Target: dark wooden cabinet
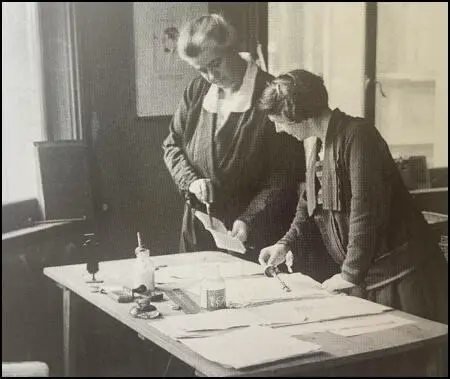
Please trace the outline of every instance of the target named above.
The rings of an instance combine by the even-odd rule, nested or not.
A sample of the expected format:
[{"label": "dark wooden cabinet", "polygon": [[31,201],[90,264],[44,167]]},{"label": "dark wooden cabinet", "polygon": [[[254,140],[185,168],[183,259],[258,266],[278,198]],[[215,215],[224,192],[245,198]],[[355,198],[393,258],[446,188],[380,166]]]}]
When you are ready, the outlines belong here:
[{"label": "dark wooden cabinet", "polygon": [[35,143],[38,172],[39,176],[40,192],[39,201],[43,212],[44,220],[83,218],[90,218],[93,213],[93,208],[89,172],[88,151],[85,143],[78,141],[58,141],[56,142],[39,142]]}]

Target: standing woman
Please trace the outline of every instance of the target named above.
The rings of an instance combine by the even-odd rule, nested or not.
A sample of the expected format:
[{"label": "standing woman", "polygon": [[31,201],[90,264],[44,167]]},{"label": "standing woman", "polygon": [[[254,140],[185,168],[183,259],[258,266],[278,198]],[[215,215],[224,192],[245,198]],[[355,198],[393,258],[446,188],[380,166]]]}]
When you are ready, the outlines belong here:
[{"label": "standing woman", "polygon": [[284,261],[287,252],[295,240],[308,238],[304,231],[307,224],[312,221],[318,226],[324,243],[329,253],[340,266],[342,271],[322,283],[329,291],[353,291],[372,301],[429,319],[448,323],[448,266],[442,253],[430,236],[427,224],[421,212],[416,209],[413,198],[405,186],[387,145],[375,127],[361,118],[352,117],[337,109],[331,110],[328,105],[328,94],[321,78],[305,70],[295,70],[276,79],[265,91],[261,100],[261,108],[267,111],[278,132],[286,132],[301,141],[309,137],[317,137],[317,142],[307,166],[306,188],[298,203],[296,215],[288,232],[277,243],[262,250],[259,259],[261,264],[276,265]]},{"label": "standing woman", "polygon": [[301,145],[291,137],[278,135],[265,112],[260,110],[257,105],[262,92],[272,77],[260,69],[248,55],[238,52],[238,40],[234,28],[219,15],[211,14],[191,21],[181,30],[178,42],[178,52],[181,58],[200,73],[187,87],[170,125],[170,132],[163,145],[165,163],[179,190],[186,200],[183,219],[180,246],[181,252],[217,249],[211,236],[194,216],[195,209],[205,212],[205,204],[209,203],[212,215],[223,221],[231,234],[256,250],[279,239],[294,213],[297,198],[296,185],[304,165]]}]

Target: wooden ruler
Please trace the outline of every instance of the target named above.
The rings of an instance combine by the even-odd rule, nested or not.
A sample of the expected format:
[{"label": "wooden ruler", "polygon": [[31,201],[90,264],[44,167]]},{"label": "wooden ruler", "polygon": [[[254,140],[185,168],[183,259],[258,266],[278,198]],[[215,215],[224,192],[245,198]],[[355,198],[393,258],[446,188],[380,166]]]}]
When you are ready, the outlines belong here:
[{"label": "wooden ruler", "polygon": [[164,289],[163,291],[167,296],[170,300],[180,307],[186,314],[193,314],[200,313],[201,309],[199,305],[193,300],[182,290],[177,288],[171,289]]}]

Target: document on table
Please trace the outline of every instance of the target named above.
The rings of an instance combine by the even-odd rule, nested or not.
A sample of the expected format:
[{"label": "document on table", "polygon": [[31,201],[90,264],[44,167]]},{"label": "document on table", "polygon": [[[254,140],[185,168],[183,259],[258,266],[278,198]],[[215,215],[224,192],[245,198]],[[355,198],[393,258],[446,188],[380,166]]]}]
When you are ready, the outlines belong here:
[{"label": "document on table", "polygon": [[222,249],[234,251],[243,254],[246,252],[246,249],[242,242],[237,238],[228,235],[228,230],[222,222],[216,218],[212,217],[212,226],[208,215],[200,211],[196,211],[195,215],[202,223],[206,230],[210,232],[214,239],[217,247]]},{"label": "document on table", "polygon": [[285,291],[282,287],[280,283],[276,278],[262,277],[255,277],[240,279],[230,279],[226,280],[226,291],[227,303],[233,304],[252,305],[283,300],[330,297],[332,295],[311,279],[311,281],[307,280],[303,274],[279,274],[280,278],[288,285],[291,290],[290,292]]},{"label": "document on table", "polygon": [[414,323],[414,321],[403,318],[396,316],[387,314],[383,314],[378,316],[372,320],[361,320],[357,321],[350,319],[341,320],[341,321],[346,321],[329,329],[332,333],[347,337],[370,333],[388,329],[390,329]]},{"label": "document on table", "polygon": [[[306,276],[299,273],[291,274],[280,273],[280,278],[291,288],[290,292],[285,291],[277,279],[259,275],[255,275],[250,277],[235,277],[225,278],[226,288],[226,299],[228,307],[237,308],[287,300],[330,297],[334,296],[322,288],[321,284]],[[196,282],[184,287],[193,294],[200,295],[200,283]]]},{"label": "document on table", "polygon": [[290,336],[299,336],[313,333],[328,332],[348,337],[394,328],[413,323],[414,321],[395,316],[388,313],[386,314],[376,314],[323,321],[293,325],[277,329],[278,330]]},{"label": "document on table", "polygon": [[231,329],[258,325],[263,323],[261,319],[256,315],[245,309],[223,309],[216,311],[194,314],[176,316],[162,320],[157,323],[152,323],[153,326],[176,339],[206,337],[210,335],[214,335]]},{"label": "document on table", "polygon": [[[255,314],[260,318],[266,320],[267,324],[273,327],[278,327],[299,324],[319,322],[366,315],[378,314],[391,309],[391,308],[365,300],[359,298],[343,295],[334,295],[330,297],[318,299],[308,299],[277,303],[251,308],[251,312]],[[351,318],[346,326],[351,326]]]},{"label": "document on table", "polygon": [[208,360],[216,362],[225,366],[240,369],[257,365],[294,357],[300,356],[318,351],[321,347],[316,344],[299,340],[281,333],[277,330],[265,327],[257,326],[251,326],[246,328],[233,330],[226,333],[203,338],[193,339],[183,339],[182,342],[194,351],[201,355]]},{"label": "document on table", "polygon": [[162,284],[171,283],[188,280],[200,281],[212,270],[218,266],[222,277],[227,278],[250,276],[257,275],[262,276],[264,270],[262,266],[254,263],[242,260],[241,262],[217,263],[204,263],[196,265],[183,265],[162,267],[155,272],[155,282],[158,284]]}]

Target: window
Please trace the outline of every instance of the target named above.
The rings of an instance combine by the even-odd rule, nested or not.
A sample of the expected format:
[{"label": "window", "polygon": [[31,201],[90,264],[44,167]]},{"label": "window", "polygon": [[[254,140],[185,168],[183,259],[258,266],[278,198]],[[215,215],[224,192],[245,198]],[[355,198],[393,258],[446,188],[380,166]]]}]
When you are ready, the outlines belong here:
[{"label": "window", "polygon": [[448,147],[447,143],[448,127],[448,108],[447,104],[448,90],[448,36],[448,3],[432,2],[378,2],[377,7],[377,30],[376,41],[372,41],[376,47],[376,77],[375,122],[381,133],[389,145],[392,153],[396,156],[426,156],[427,167],[444,167],[448,165]]},{"label": "window", "polygon": [[22,3],[2,2],[2,203],[8,203],[37,197],[37,177],[33,142],[42,140],[44,136],[44,117],[41,54],[41,48],[37,7],[37,2],[26,2]]}]

